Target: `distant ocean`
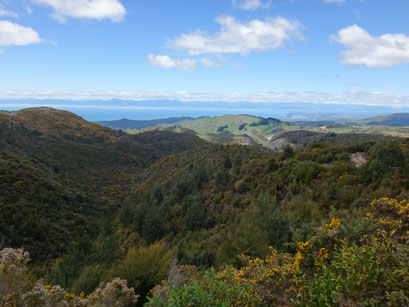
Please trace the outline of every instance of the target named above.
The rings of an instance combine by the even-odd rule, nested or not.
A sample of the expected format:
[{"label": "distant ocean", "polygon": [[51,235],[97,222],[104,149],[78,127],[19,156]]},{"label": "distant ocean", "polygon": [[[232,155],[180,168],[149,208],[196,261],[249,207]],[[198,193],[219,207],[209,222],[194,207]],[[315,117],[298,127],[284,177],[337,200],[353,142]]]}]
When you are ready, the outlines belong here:
[{"label": "distant ocean", "polygon": [[[286,112],[266,112],[255,110],[249,113],[247,108],[242,110],[238,109],[231,110],[227,109],[218,110],[196,109],[175,109],[171,110],[158,108],[154,110],[136,109],[119,109],[97,108],[99,107],[92,108],[62,107],[52,106],[58,109],[66,110],[74,113],[89,121],[114,120],[125,118],[135,120],[146,120],[173,117],[190,117],[213,116],[219,116],[227,114],[231,114],[235,115],[240,114],[249,114],[257,116],[281,118],[286,116]],[[19,110],[22,107],[2,107],[0,104],[0,109],[11,111]]]},{"label": "distant ocean", "polygon": [[26,99],[12,100],[0,99],[0,110],[7,110],[12,111],[30,107],[34,107],[47,106],[72,112],[80,116],[89,121],[114,120],[125,118],[135,120],[146,120],[173,117],[185,117],[218,116],[228,114],[247,114],[257,116],[278,118],[289,121],[296,120],[311,120],[356,118],[355,119],[389,114],[409,112],[409,107],[402,108],[383,106],[374,106],[345,104],[301,103],[292,102],[290,103],[272,103],[242,102],[238,103],[226,102],[203,102],[161,101],[130,101],[116,100],[102,101],[98,100],[94,101],[50,100]]}]

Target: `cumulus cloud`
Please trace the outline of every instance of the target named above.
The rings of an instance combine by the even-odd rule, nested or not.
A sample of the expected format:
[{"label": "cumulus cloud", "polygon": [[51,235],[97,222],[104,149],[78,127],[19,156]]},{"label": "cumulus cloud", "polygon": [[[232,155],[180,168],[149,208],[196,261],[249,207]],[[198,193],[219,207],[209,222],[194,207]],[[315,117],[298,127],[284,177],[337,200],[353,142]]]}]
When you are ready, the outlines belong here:
[{"label": "cumulus cloud", "polygon": [[39,43],[43,41],[42,40],[37,32],[31,28],[22,26],[18,24],[8,21],[4,20],[0,20],[0,46],[21,46]]},{"label": "cumulus cloud", "polygon": [[[0,90],[0,96],[2,100],[13,99],[42,99],[65,100],[81,101],[94,100],[101,100],[105,101],[112,100],[141,101],[176,100],[184,102],[217,102],[240,103],[260,103],[264,104],[289,102],[287,103],[299,103],[303,102],[308,103],[341,104],[400,107],[408,107],[409,103],[409,96],[400,96],[390,93],[355,91],[351,91],[340,94],[313,92],[290,92],[278,93],[274,92],[254,94],[244,93],[195,93],[184,91],[174,92],[134,91],[67,91],[45,90],[41,91],[19,90]],[[4,106],[6,104],[0,103]]]},{"label": "cumulus cloud", "polygon": [[157,55],[149,54],[147,60],[147,62],[149,65],[162,67],[168,69],[174,68],[181,71],[193,71],[195,68],[197,61],[195,60],[190,59],[186,58],[180,59],[173,59],[170,57],[166,55]]},{"label": "cumulus cloud", "polygon": [[53,17],[60,22],[65,22],[67,18],[88,19],[95,19],[99,20],[104,19],[109,19],[115,22],[122,21],[126,13],[126,10],[119,0],[30,0],[35,4],[49,6],[53,8]]},{"label": "cumulus cloud", "polygon": [[19,18],[19,15],[17,13],[7,10],[4,9],[0,7],[0,17],[4,17]]},{"label": "cumulus cloud", "polygon": [[206,58],[201,58],[200,61],[201,64],[206,67],[220,68],[222,66],[221,64],[214,61],[210,60]]},{"label": "cumulus cloud", "polygon": [[352,25],[352,26],[342,29],[336,35],[332,35],[332,39],[339,43],[344,45],[348,49],[342,52],[342,62],[346,64],[355,65],[364,65],[371,68],[378,67],[388,67],[406,63],[409,63],[409,36],[402,34],[386,34],[379,36],[373,36],[363,29],[356,25]]},{"label": "cumulus cloud", "polygon": [[210,35],[200,30],[190,33],[181,35],[168,43],[168,47],[173,49],[186,51],[192,55],[215,53],[232,53],[247,54],[253,51],[270,51],[281,47],[287,42],[295,38],[301,38],[300,29],[301,25],[298,21],[290,20],[279,16],[274,18],[270,18],[263,21],[256,19],[244,24],[230,16],[220,16],[215,21],[220,24],[221,28],[219,32],[213,35]]},{"label": "cumulus cloud", "polygon": [[235,7],[237,7],[244,10],[255,10],[263,8],[267,8],[271,7],[272,2],[271,0],[264,2],[260,0],[232,0],[232,5]]}]

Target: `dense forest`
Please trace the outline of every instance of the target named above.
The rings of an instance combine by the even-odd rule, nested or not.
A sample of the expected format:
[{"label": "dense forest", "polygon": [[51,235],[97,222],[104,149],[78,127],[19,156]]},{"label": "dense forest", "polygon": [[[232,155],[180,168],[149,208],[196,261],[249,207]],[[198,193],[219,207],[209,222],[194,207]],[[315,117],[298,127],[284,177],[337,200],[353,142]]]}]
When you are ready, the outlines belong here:
[{"label": "dense forest", "polygon": [[409,306],[409,139],[360,134],[333,134],[306,142],[296,150],[288,144],[279,152],[262,146],[224,145],[203,141],[194,132],[185,129],[178,133],[166,130],[156,130],[132,135],[87,122],[71,113],[44,108],[0,113],[0,303],[6,306],[230,306]]}]

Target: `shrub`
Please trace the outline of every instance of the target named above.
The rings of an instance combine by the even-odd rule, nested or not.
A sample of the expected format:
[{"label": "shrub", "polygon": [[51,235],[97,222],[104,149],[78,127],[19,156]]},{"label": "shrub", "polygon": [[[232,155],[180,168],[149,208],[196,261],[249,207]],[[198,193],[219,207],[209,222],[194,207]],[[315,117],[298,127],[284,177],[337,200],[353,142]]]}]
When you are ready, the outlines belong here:
[{"label": "shrub", "polygon": [[21,293],[29,281],[29,277],[27,269],[27,264],[30,260],[28,252],[25,252],[21,249],[4,248],[0,253],[0,298],[11,294],[12,293],[17,294]]},{"label": "shrub", "polygon": [[310,280],[305,283],[302,293],[296,305],[303,306],[317,305],[338,306],[372,306],[376,305],[403,306],[394,304],[398,302],[407,302],[409,290],[409,244],[397,244],[392,242],[390,236],[385,232],[381,232],[379,236],[372,236],[366,245],[359,246],[354,243],[343,242],[342,246],[331,263],[323,265],[321,270]]},{"label": "shrub", "polygon": [[170,266],[173,255],[165,243],[161,242],[158,242],[146,247],[133,248],[129,250],[123,262],[113,269],[112,273],[113,277],[119,277],[128,281],[128,284],[136,289],[138,294],[144,295],[158,283],[165,279]]},{"label": "shrub", "polygon": [[132,306],[136,305],[139,296],[134,294],[134,288],[128,288],[126,280],[117,278],[112,281],[106,284],[101,284],[87,299],[88,306]]}]

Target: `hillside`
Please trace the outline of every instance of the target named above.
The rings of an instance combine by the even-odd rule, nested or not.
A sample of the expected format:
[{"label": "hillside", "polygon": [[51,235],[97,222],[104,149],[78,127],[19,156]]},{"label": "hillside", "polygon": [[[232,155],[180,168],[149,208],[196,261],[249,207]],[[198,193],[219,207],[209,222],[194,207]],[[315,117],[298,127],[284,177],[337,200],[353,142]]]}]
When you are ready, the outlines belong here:
[{"label": "hillside", "polygon": [[293,121],[293,125],[294,124],[301,126],[309,127],[324,126],[331,126],[329,127],[338,126],[358,126],[362,125],[373,126],[403,127],[409,126],[409,113],[395,113],[393,114],[373,117],[361,119],[347,119],[331,120],[309,121]]},{"label": "hillside", "polygon": [[[166,124],[158,122],[159,126],[151,129],[168,130],[176,132],[187,131],[186,129],[193,131],[204,140],[219,144],[230,145],[234,144],[245,145],[261,145],[274,150],[281,150],[288,144],[295,148],[299,148],[314,142],[332,138],[343,139],[347,138],[354,134],[359,134],[363,138],[370,136],[371,139],[376,139],[381,136],[390,137],[409,137],[409,128],[404,126],[406,114],[392,114],[394,115],[370,118],[362,120],[332,120],[310,121],[298,121],[290,123],[271,118],[265,118],[247,115],[229,115],[210,117],[203,117],[175,122],[171,124]],[[130,133],[139,133],[141,130],[131,129],[126,130]]]},{"label": "hillside", "polygon": [[[117,300],[127,298],[125,306],[134,306],[139,294],[138,304],[149,306],[200,306],[257,304],[263,306],[287,305],[314,306],[324,300],[329,307],[351,302],[359,306],[375,300],[381,305],[406,306],[408,288],[409,256],[407,245],[409,204],[408,139],[351,133],[336,134],[298,130],[285,131],[285,124],[275,120],[243,116],[239,122],[233,117],[220,134],[234,135],[237,126],[268,131],[281,129],[276,136],[267,141],[267,146],[285,139],[287,144],[279,151],[261,146],[224,145],[204,142],[193,130],[205,129],[207,121],[213,125],[201,133],[218,131],[222,118],[201,118],[197,127],[166,129],[154,129],[134,135],[91,124],[70,113],[41,108],[2,114],[0,125],[0,250],[0,284],[8,284],[13,291],[2,293],[0,304],[42,300],[52,305],[82,306],[111,288],[119,292]],[[11,258],[19,268],[19,274],[12,274],[2,268]],[[27,268],[23,251],[3,249],[7,247],[24,248],[33,260]]]},{"label": "hillside", "polygon": [[118,132],[84,120],[80,117],[68,111],[58,110],[46,107],[41,107],[39,108],[30,108],[12,112],[4,111],[0,111],[0,119],[1,123],[9,128],[21,129],[25,129],[31,132],[47,136],[82,142],[103,142],[112,141],[121,135]]},{"label": "hillside", "polygon": [[164,156],[188,150],[205,142],[193,134],[178,134],[167,131],[160,131],[133,136],[88,122],[71,113],[48,108],[40,108],[11,112],[0,112],[0,173],[1,183],[0,206],[0,243],[9,246],[23,246],[37,260],[61,255],[68,247],[64,244],[82,233],[93,235],[98,234],[97,221],[114,210],[129,191],[129,184],[140,171],[150,164]]},{"label": "hillside", "polygon": [[198,118],[175,118],[161,119],[149,121],[130,121],[125,119],[117,121],[101,122],[104,125],[117,129],[122,129],[126,124],[134,125],[134,128],[129,128],[125,129],[128,133],[136,134],[140,132],[140,129],[150,128],[154,125],[162,129],[166,129],[177,132],[189,130],[191,130],[198,134],[203,139],[215,143],[225,144],[260,145],[264,145],[268,143],[268,138],[274,134],[283,131],[293,130],[297,128],[279,120],[271,118],[265,118],[247,115],[225,115],[211,117],[205,116]]},{"label": "hillside", "polygon": [[[386,139],[382,141],[346,138],[338,141],[316,142],[297,151],[287,150],[279,154],[262,147],[234,145],[230,146],[210,145],[165,158],[152,165],[135,178],[130,194],[125,200],[119,211],[109,238],[120,241],[112,246],[111,253],[119,253],[124,259],[118,262],[115,258],[104,262],[106,267],[114,267],[114,273],[121,269],[120,277],[128,280],[130,285],[136,285],[137,293],[144,295],[152,287],[167,275],[163,271],[157,279],[147,278],[158,269],[145,269],[135,264],[133,272],[128,266],[141,257],[152,257],[152,261],[157,261],[158,253],[172,253],[181,267],[210,268],[221,269],[226,265],[241,267],[246,263],[244,259],[262,259],[268,256],[270,246],[282,253],[296,254],[298,242],[305,242],[317,236],[317,229],[321,229],[335,217],[341,219],[345,225],[341,238],[358,238],[362,235],[370,234],[373,229],[361,221],[367,212],[370,200],[382,197],[398,196],[400,200],[407,197],[408,182],[406,161],[408,154],[401,140]],[[98,262],[89,259],[84,266],[72,264],[71,254],[66,261],[73,267],[67,273],[82,272],[76,280],[88,280],[88,287],[92,289],[105,277],[89,279],[89,269],[97,266]],[[137,246],[132,255],[116,249],[130,241]],[[157,264],[165,271],[171,262],[165,261]],[[66,269],[59,268],[53,275],[60,276]],[[311,253],[315,252],[319,245],[318,240]],[[61,284],[61,279],[53,279],[52,282]],[[143,248],[152,248],[149,252]],[[103,244],[99,240],[96,245]]]},{"label": "hillside", "polygon": [[272,118],[265,118],[246,115],[223,115],[225,116],[203,117],[197,119],[179,122],[174,124],[174,125],[193,130],[202,138],[216,143],[227,144],[240,144],[247,145],[258,144],[263,145],[267,144],[270,137],[275,134],[284,131],[294,130],[298,128],[297,126],[292,126],[279,120]]},{"label": "hillside", "polygon": [[388,126],[395,127],[400,127],[409,126],[409,113],[396,113],[390,115],[374,117],[368,118],[361,121],[363,124],[368,125]]}]

